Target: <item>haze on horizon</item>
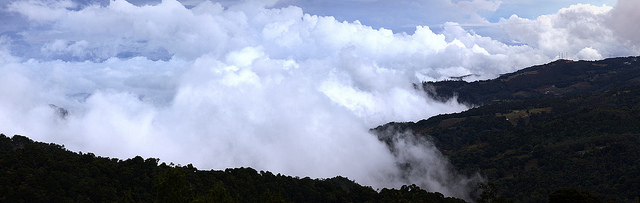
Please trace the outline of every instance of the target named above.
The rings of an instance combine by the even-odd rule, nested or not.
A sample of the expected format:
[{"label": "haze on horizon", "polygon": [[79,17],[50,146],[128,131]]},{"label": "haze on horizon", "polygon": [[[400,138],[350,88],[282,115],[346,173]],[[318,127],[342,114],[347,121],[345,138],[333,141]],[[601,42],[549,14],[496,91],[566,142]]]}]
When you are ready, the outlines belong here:
[{"label": "haze on horizon", "polygon": [[[70,150],[94,153],[103,156],[126,158],[141,155],[179,164],[193,163],[199,169],[221,169],[231,167],[248,167],[296,176],[324,177],[345,176],[375,187],[393,187],[415,183],[428,190],[467,199],[468,189],[483,178],[458,174],[432,144],[397,131],[397,153],[393,153],[368,130],[388,122],[415,121],[439,114],[463,111],[469,107],[451,101],[443,103],[428,98],[423,90],[415,89],[411,84],[473,74],[468,80],[487,79],[533,65],[546,63],[558,59],[560,54],[575,60],[591,60],[640,54],[640,13],[640,2],[632,0],[539,1],[447,0],[398,1],[382,0],[318,1],[285,0],[274,1],[130,0],[11,0],[0,3],[0,126],[0,132],[8,135],[21,134],[36,140],[63,144]],[[404,171],[397,166],[404,163],[415,165],[413,171]],[[68,111],[68,115],[60,114],[60,107]]]}]

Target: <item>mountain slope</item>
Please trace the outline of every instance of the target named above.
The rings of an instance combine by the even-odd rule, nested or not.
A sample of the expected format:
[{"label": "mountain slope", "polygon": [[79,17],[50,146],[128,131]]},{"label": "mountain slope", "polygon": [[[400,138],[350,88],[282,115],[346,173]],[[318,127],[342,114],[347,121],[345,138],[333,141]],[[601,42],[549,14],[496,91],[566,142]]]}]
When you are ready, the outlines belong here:
[{"label": "mountain slope", "polygon": [[502,75],[496,79],[472,82],[471,83],[459,80],[432,82],[426,82],[422,85],[429,95],[440,100],[448,100],[457,94],[459,102],[474,105],[483,105],[503,101],[524,100],[542,98],[549,98],[581,94],[593,92],[600,92],[620,87],[632,85],[640,85],[640,64],[639,57],[610,58],[600,61],[579,61],[559,60],[548,64],[530,67],[516,72]]},{"label": "mountain slope", "polygon": [[70,152],[60,145],[35,142],[26,137],[17,135],[10,138],[0,134],[0,202],[389,202],[398,201],[417,202],[465,202],[460,199],[445,197],[441,194],[428,192],[414,185],[403,187],[399,189],[383,189],[377,192],[370,187],[362,186],[344,177],[336,177],[328,179],[316,179],[292,177],[248,168],[227,169],[223,171],[201,171],[190,165],[184,166],[174,166],[163,163],[158,166],[158,159],[137,157],[125,160],[112,159],[96,156],[90,153],[85,154]]},{"label": "mountain slope", "polygon": [[[411,132],[418,136],[433,140],[436,146],[449,158],[455,167],[468,173],[479,172],[487,177],[489,181],[501,186],[503,195],[519,202],[546,202],[553,191],[564,188],[573,188],[590,191],[602,200],[613,200],[617,202],[637,202],[640,189],[640,88],[637,84],[640,72],[638,63],[635,57],[591,62],[558,61],[550,64],[525,69],[512,74],[507,74],[493,80],[470,83],[455,81],[426,84],[435,86],[435,93],[451,91],[458,95],[458,100],[474,104],[487,104],[461,113],[436,116],[419,122],[390,123],[375,129],[381,140],[387,140],[390,132]],[[555,92],[551,94],[544,94],[542,90]],[[549,91],[543,88],[556,88]]]}]

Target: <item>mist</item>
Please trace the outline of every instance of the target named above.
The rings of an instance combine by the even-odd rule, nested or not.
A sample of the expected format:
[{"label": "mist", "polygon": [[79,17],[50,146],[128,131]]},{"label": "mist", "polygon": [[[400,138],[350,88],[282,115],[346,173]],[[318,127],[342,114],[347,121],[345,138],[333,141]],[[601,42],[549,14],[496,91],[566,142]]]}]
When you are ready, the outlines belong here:
[{"label": "mist", "polygon": [[[418,26],[412,34],[367,26],[358,21],[338,21],[334,17],[312,15],[295,6],[274,7],[278,2],[246,1],[221,4],[208,1],[187,7],[175,0],[165,0],[157,4],[136,6],[124,0],[111,1],[107,4],[83,4],[67,0],[10,1],[2,8],[3,16],[10,16],[16,30],[2,32],[0,38],[0,132],[8,135],[23,134],[36,140],[62,144],[70,150],[88,152],[110,157],[129,158],[137,155],[160,158],[164,163],[191,164],[201,169],[222,169],[230,167],[248,167],[296,176],[319,178],[342,175],[374,188],[393,187],[415,183],[428,190],[467,199],[470,191],[482,178],[475,175],[469,177],[457,173],[432,143],[401,132],[389,132],[396,136],[391,149],[368,129],[393,121],[415,121],[444,113],[460,112],[469,108],[452,100],[444,103],[430,99],[423,90],[415,89],[412,84],[474,74],[468,80],[487,79],[532,65],[546,63],[559,58],[558,52],[569,52],[568,58],[593,60],[611,56],[636,55],[640,52],[636,42],[626,37],[635,30],[618,28],[604,23],[615,18],[617,9],[605,6],[578,5],[533,20],[512,16],[497,23],[515,42],[503,42],[479,35],[453,22],[444,23],[441,32],[435,32],[426,26]],[[547,38],[550,32],[558,37]]]}]

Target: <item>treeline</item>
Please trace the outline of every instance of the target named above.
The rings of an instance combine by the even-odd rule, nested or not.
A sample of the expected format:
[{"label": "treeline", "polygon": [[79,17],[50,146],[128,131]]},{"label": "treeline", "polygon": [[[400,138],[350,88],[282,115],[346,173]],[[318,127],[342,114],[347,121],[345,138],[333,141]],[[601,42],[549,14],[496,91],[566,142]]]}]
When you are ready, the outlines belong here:
[{"label": "treeline", "polygon": [[577,61],[559,60],[548,64],[530,67],[511,73],[502,75],[496,79],[472,82],[456,81],[424,82],[420,85],[431,97],[442,101],[446,101],[456,96],[458,101],[472,106],[484,105],[507,101],[518,101],[579,95],[587,93],[601,92],[627,86],[640,85],[640,57],[624,57],[607,59],[599,61]]},{"label": "treeline", "polygon": [[391,131],[412,131],[418,136],[428,136],[444,154],[449,157],[453,165],[460,170],[470,173],[481,172],[488,180],[502,187],[499,193],[518,202],[547,202],[554,191],[565,188],[572,188],[589,191],[592,196],[605,201],[626,202],[637,202],[640,194],[640,86],[631,86],[597,93],[532,100],[501,102],[472,109],[461,113],[442,115],[414,123],[392,123],[375,129],[381,133]]},{"label": "treeline", "polygon": [[59,145],[35,142],[24,136],[16,135],[11,138],[0,134],[0,202],[415,202],[452,203],[465,202],[460,199],[444,196],[440,193],[428,192],[414,185],[404,186],[399,189],[384,189],[377,191],[370,187],[362,186],[344,177],[337,177],[326,179],[315,179],[294,177],[246,168],[227,169],[223,171],[212,170],[208,171],[199,170],[191,165],[181,166],[168,165],[153,158],[144,159],[138,156],[127,160],[122,160],[97,156],[91,153],[74,153]]}]

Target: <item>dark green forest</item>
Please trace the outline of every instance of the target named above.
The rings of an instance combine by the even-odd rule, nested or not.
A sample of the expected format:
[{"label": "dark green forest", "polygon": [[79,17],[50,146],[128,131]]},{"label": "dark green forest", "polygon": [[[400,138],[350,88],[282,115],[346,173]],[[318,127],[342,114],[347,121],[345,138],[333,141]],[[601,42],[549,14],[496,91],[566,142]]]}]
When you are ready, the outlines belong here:
[{"label": "dark green forest", "polygon": [[468,173],[479,171],[491,181],[502,187],[503,196],[524,202],[545,202],[548,195],[555,190],[566,188],[576,188],[590,191],[600,199],[621,202],[635,202],[640,191],[640,87],[636,86],[596,94],[549,99],[499,103],[476,108],[462,113],[436,116],[430,119],[414,123],[393,123],[376,129],[381,132],[390,131],[412,131],[418,136],[428,136],[435,144],[451,161],[455,167]]},{"label": "dark green forest", "polygon": [[191,165],[183,166],[175,166],[171,164],[159,163],[159,159],[137,157],[125,160],[102,157],[89,153],[78,153],[72,152],[59,145],[36,142],[24,136],[16,135],[11,138],[0,134],[0,202],[408,202],[457,203],[465,201],[455,198],[445,197],[440,193],[426,191],[415,185],[404,186],[399,189],[382,189],[377,191],[370,187],[362,186],[344,177],[337,177],[326,179],[315,179],[294,177],[246,168],[227,169],[223,171],[213,170],[206,171],[197,169]]},{"label": "dark green forest", "polygon": [[445,100],[457,95],[459,101],[482,106],[461,113],[436,116],[419,122],[390,123],[375,129],[381,140],[388,139],[387,133],[408,131],[431,140],[450,160],[456,168],[470,174],[478,172],[487,177],[489,182],[502,188],[497,193],[516,202],[547,202],[564,192],[583,193],[590,197],[604,201],[625,202],[638,202],[640,195],[640,85],[640,67],[635,56],[594,62],[580,61],[558,61],[545,65],[528,68],[512,74],[506,74],[494,80],[469,83],[462,81],[448,81],[429,84],[432,96]]},{"label": "dark green forest", "polygon": [[418,86],[425,90],[434,99],[446,101],[456,96],[458,102],[474,106],[480,106],[499,102],[519,100],[527,100],[545,98],[551,98],[600,92],[622,87],[634,85],[640,85],[640,64],[639,57],[621,57],[595,61],[582,61],[560,60],[546,64],[526,68],[513,73],[504,74],[495,79],[472,82],[467,82],[460,80],[453,80],[434,82],[425,82]]}]

